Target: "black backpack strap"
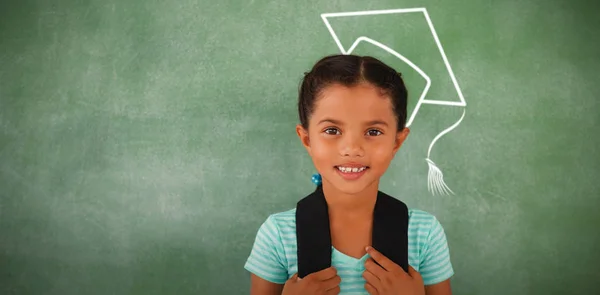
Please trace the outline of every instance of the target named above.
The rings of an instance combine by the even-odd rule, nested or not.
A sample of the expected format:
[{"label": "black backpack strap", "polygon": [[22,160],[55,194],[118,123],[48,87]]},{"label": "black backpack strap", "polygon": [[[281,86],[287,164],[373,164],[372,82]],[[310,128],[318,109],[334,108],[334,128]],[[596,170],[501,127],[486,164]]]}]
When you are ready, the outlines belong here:
[{"label": "black backpack strap", "polygon": [[[309,274],[325,269],[331,266],[332,247],[328,209],[321,185],[314,192],[297,202],[296,213],[297,255],[298,263],[298,277],[302,278]],[[372,246],[406,271],[408,271],[408,208],[404,203],[382,192],[378,192],[377,200],[375,205],[373,225]]]},{"label": "black backpack strap", "polygon": [[405,203],[384,193],[379,191],[374,211],[373,230],[372,237],[373,247],[385,256],[403,268],[408,273],[408,225],[409,219],[408,212],[408,208]]},{"label": "black backpack strap", "polygon": [[298,277],[302,278],[309,274],[325,269],[331,266],[332,246],[328,211],[328,207],[321,188],[320,184],[315,191],[301,200],[297,203],[296,218],[297,251],[298,267]]}]

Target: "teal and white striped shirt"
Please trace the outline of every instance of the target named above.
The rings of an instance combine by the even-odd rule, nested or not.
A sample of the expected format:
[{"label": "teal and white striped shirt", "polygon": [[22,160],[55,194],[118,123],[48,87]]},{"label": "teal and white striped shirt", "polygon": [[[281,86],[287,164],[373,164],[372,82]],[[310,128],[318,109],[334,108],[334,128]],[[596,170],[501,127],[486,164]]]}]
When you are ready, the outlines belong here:
[{"label": "teal and white striped shirt", "polygon": [[[283,284],[297,272],[297,256],[295,216],[296,208],[287,211],[271,214],[260,227],[256,236],[252,250],[245,264],[245,269],[264,279],[274,283]],[[421,210],[409,209],[408,243],[408,263],[422,275],[425,285],[432,285],[448,279],[454,274],[444,229],[436,218],[429,213]],[[332,252],[332,263],[342,280],[340,286],[341,294],[368,294],[364,288],[365,281],[362,275],[365,269],[364,263],[368,257],[368,254],[359,259],[344,254],[333,247]]]}]

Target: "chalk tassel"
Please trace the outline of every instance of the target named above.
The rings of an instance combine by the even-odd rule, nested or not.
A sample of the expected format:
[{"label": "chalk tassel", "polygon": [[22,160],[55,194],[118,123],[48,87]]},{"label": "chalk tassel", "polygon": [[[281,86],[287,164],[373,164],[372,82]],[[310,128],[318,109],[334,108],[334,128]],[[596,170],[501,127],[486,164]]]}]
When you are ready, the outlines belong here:
[{"label": "chalk tassel", "polygon": [[434,196],[436,193],[441,195],[446,194],[454,194],[454,192],[448,187],[444,181],[442,171],[437,166],[430,158],[431,149],[437,140],[442,136],[451,131],[458,126],[463,119],[465,115],[465,111],[463,108],[463,113],[460,119],[453,125],[443,131],[434,138],[431,143],[428,150],[426,161],[428,164],[429,169],[428,176],[428,189]]}]

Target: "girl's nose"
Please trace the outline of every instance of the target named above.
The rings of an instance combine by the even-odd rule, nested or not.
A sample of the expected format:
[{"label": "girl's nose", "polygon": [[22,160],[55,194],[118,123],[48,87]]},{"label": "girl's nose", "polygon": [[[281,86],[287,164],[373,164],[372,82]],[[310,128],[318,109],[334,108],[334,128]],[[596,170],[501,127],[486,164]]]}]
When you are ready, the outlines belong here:
[{"label": "girl's nose", "polygon": [[360,157],[364,156],[364,151],[362,139],[357,136],[355,136],[347,135],[345,139],[341,141],[341,155],[345,157]]}]

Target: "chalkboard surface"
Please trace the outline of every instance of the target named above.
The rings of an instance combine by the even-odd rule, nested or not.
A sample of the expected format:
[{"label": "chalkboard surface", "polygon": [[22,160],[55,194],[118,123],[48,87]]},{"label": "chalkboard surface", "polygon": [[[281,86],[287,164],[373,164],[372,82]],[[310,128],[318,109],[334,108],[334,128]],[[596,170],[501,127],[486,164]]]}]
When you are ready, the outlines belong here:
[{"label": "chalkboard surface", "polygon": [[258,228],[269,214],[292,208],[300,198],[312,190],[313,164],[295,135],[297,88],[303,74],[320,57],[341,52],[375,56],[394,66],[405,76],[410,93],[411,134],[382,180],[381,190],[437,217],[446,230],[455,273],[452,282],[455,294],[593,294],[600,279],[600,180],[600,57],[598,5],[590,1],[412,1],[147,1],[137,0],[75,1],[0,1],[0,294],[248,294],[250,276],[243,268]]}]

